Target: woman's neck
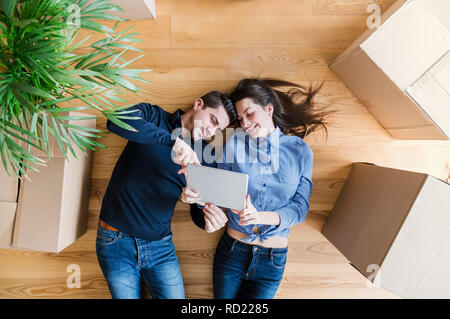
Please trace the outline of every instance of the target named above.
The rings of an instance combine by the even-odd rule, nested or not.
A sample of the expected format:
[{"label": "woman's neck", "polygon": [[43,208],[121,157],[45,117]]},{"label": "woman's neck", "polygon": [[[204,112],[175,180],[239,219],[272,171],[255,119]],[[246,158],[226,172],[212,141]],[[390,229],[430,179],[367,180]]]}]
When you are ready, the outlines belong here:
[{"label": "woman's neck", "polygon": [[274,124],[272,127],[268,128],[265,127],[263,128],[264,134],[260,136],[257,137],[259,138],[265,138],[269,136],[271,134],[272,134],[275,129],[275,128]]}]

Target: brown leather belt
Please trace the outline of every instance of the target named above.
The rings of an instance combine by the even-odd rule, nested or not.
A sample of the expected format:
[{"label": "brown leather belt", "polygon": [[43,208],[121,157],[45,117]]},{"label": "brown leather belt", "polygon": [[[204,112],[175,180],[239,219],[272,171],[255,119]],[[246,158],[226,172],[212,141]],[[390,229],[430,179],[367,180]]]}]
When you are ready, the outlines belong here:
[{"label": "brown leather belt", "polygon": [[98,223],[100,227],[105,228],[105,229],[117,232],[119,232],[119,230],[109,225],[103,221],[99,219],[99,223]]}]

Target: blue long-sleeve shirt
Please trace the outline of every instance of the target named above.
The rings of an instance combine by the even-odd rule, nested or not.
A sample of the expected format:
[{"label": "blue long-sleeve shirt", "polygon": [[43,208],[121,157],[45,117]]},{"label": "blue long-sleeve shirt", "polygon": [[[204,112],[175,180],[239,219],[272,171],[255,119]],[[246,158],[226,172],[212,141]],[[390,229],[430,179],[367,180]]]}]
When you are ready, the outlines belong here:
[{"label": "blue long-sleeve shirt", "polygon": [[[271,225],[251,225],[243,226],[239,225],[239,216],[228,209],[229,227],[242,233],[249,235],[246,241],[253,241],[258,238],[262,241],[272,236],[288,237],[290,227],[305,220],[309,207],[309,200],[313,186],[312,179],[313,153],[307,144],[300,137],[284,135],[278,127],[266,138],[251,139],[246,133],[235,133],[227,142],[223,151],[222,163],[216,163],[218,168],[244,173],[249,175],[248,193],[252,203],[258,211],[276,211],[280,217],[280,222],[279,226]],[[203,214],[197,205],[191,205],[191,216],[198,227],[204,228]],[[258,226],[259,233],[253,233],[254,226]]]},{"label": "blue long-sleeve shirt", "polygon": [[172,161],[171,150],[176,138],[171,135],[175,129],[181,127],[181,115],[185,112],[178,110],[172,114],[165,111],[158,106],[145,103],[140,103],[128,109],[137,111],[126,115],[142,117],[137,120],[127,119],[123,121],[135,128],[137,132],[123,129],[110,121],[106,122],[108,130],[128,140],[128,142],[116,164],[103,199],[100,215],[101,220],[127,234],[152,241],[161,239],[171,233],[170,224],[174,208],[185,185],[185,175],[176,173],[181,167]]}]

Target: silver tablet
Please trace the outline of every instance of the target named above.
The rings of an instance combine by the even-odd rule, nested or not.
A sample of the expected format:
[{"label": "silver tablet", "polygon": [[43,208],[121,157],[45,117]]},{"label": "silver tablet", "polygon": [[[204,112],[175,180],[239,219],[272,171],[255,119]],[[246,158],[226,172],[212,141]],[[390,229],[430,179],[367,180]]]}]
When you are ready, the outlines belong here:
[{"label": "silver tablet", "polygon": [[246,201],[245,198],[247,193],[248,181],[248,175],[246,174],[225,170],[203,166],[189,164],[187,167],[187,186],[197,192],[200,196],[202,202],[208,203],[212,203],[218,206],[228,208],[239,210],[244,210]]}]

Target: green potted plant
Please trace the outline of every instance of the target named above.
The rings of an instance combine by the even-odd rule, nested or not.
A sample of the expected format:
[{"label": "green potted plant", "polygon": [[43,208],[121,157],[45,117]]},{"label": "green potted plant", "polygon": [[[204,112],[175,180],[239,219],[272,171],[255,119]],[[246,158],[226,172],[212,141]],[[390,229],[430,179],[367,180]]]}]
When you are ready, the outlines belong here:
[{"label": "green potted plant", "polygon": [[[36,169],[36,165],[44,165],[45,161],[31,154],[33,147],[49,154],[49,137],[54,136],[65,157],[67,156],[66,147],[75,157],[74,146],[85,153],[89,149],[94,150],[105,146],[96,141],[104,131],[97,129],[89,129],[79,125],[70,124],[69,120],[81,120],[81,118],[67,115],[69,111],[97,110],[89,118],[103,116],[125,129],[133,129],[121,120],[128,118],[136,118],[136,114],[131,114],[124,109],[130,105],[118,95],[128,91],[137,92],[141,89],[131,79],[147,82],[140,77],[140,73],[148,70],[126,68],[143,54],[128,60],[125,53],[132,51],[142,52],[134,46],[142,40],[135,38],[138,33],[129,33],[130,27],[120,32],[116,31],[118,22],[124,20],[113,15],[113,11],[123,10],[105,0],[0,0],[0,153],[3,166],[8,173],[12,172],[18,176],[26,176],[26,169]],[[90,35],[81,39],[78,35],[82,29],[93,31]],[[117,20],[112,28],[100,22],[100,20]],[[101,39],[89,44],[92,34],[100,35]]]}]

